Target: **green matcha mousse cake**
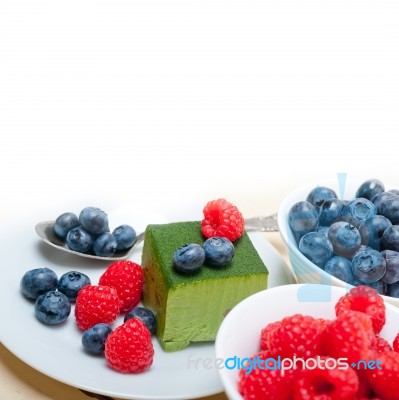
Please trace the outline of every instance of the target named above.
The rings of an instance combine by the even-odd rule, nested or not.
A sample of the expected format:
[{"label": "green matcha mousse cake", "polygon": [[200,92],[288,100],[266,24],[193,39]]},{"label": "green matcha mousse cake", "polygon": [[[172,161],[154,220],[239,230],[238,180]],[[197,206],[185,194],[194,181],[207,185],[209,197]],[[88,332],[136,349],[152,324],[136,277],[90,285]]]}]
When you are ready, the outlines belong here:
[{"label": "green matcha mousse cake", "polygon": [[205,239],[202,235],[199,221],[193,222],[181,222],[158,225],[150,225],[146,228],[144,246],[142,256],[142,264],[145,280],[145,285],[143,297],[144,304],[154,312],[157,318],[157,336],[165,351],[175,351],[183,349],[193,342],[214,341],[219,327],[225,315],[238,303],[250,295],[267,288],[268,271],[245,231],[239,239],[234,242],[235,252],[233,259],[226,267],[212,268],[205,264],[199,271],[192,275],[181,274],[174,269],[172,259],[175,251],[185,244],[192,243],[203,244]]}]

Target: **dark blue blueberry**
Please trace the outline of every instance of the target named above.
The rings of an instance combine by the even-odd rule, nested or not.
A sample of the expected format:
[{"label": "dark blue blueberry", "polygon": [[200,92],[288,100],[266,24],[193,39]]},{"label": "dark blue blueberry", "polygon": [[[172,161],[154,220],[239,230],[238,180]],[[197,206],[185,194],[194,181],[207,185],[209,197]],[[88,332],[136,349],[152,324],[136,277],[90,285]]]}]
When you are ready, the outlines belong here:
[{"label": "dark blue blueberry", "polygon": [[79,216],[79,220],[83,228],[88,232],[94,235],[100,235],[103,233],[107,232],[108,228],[108,218],[106,213],[100,209],[95,207],[85,207],[81,212]]},{"label": "dark blue blueberry", "polygon": [[117,251],[120,251],[125,250],[131,247],[134,243],[136,239],[136,233],[134,229],[130,226],[128,225],[122,225],[118,227],[112,232],[112,233],[117,243]]},{"label": "dark blue blueberry", "polygon": [[35,300],[41,295],[53,290],[57,289],[58,278],[55,272],[48,268],[38,268],[26,272],[22,278],[20,284],[20,290],[24,296],[30,299]]},{"label": "dark blue blueberry", "polygon": [[385,188],[383,183],[380,180],[376,179],[369,179],[361,184],[356,193],[355,197],[358,198],[365,198],[369,200],[370,200],[377,194],[384,192]]},{"label": "dark blue blueberry", "polygon": [[395,195],[395,196],[388,198],[382,202],[379,208],[379,213],[389,219],[392,223],[393,224],[399,224],[399,195]]},{"label": "dark blue blueberry", "polygon": [[399,298],[399,282],[393,284],[387,285],[387,295],[392,297]]},{"label": "dark blue blueberry", "polygon": [[327,200],[323,202],[319,209],[319,224],[325,226],[329,226],[333,223],[338,221],[342,210],[344,206],[344,203],[341,199],[333,199]]},{"label": "dark blue blueberry", "polygon": [[316,231],[323,234],[324,235],[328,238],[328,233],[329,227],[327,226],[319,226]]},{"label": "dark blue blueberry", "polygon": [[88,352],[92,354],[102,354],[105,349],[105,342],[108,336],[112,331],[111,327],[104,323],[99,323],[84,332],[82,336],[82,344],[84,349]]},{"label": "dark blue blueberry", "polygon": [[66,238],[68,232],[72,229],[80,225],[78,218],[74,213],[68,212],[59,216],[56,220],[54,226],[54,231],[57,236],[62,239]]},{"label": "dark blue blueberry", "polygon": [[345,221],[350,223],[358,228],[363,221],[365,221],[375,215],[376,215],[376,207],[371,201],[364,198],[356,198],[343,207],[341,214],[341,219]]},{"label": "dark blue blueberry", "polygon": [[328,238],[332,245],[333,249],[335,255],[349,258],[354,256],[360,247],[361,243],[361,239],[360,234],[357,228],[349,223],[344,221],[340,221],[335,223],[331,225],[328,231]]},{"label": "dark blue blueberry", "polygon": [[209,266],[218,267],[222,267],[228,265],[234,256],[234,247],[232,243],[229,239],[222,237],[211,237],[204,242],[203,246],[205,254],[205,264]]},{"label": "dark blue blueberry", "polygon": [[156,329],[157,323],[156,317],[152,311],[146,308],[142,307],[136,307],[128,312],[125,316],[124,318],[124,322],[125,322],[130,319],[134,318],[138,318],[139,319],[144,323],[151,334],[154,334]]},{"label": "dark blue blueberry", "polygon": [[371,200],[375,206],[377,210],[377,214],[380,214],[379,209],[380,205],[386,200],[395,196],[395,194],[390,192],[382,192],[373,196]]},{"label": "dark blue blueberry", "polygon": [[295,204],[291,207],[289,212],[288,217],[289,224],[293,234],[298,243],[301,237],[307,233],[314,231],[318,225],[318,213],[313,205],[306,201],[302,201]]},{"label": "dark blue blueberry", "polygon": [[399,225],[394,225],[392,226],[387,228],[383,234],[381,241],[381,247],[385,250],[390,250],[399,251]]},{"label": "dark blue blueberry", "polygon": [[385,216],[379,215],[375,215],[362,223],[359,227],[359,231],[362,239],[362,243],[376,250],[381,251],[381,240],[384,233],[386,229],[393,225]]},{"label": "dark blue blueberry", "polygon": [[360,281],[366,283],[371,283],[376,282],[381,279],[384,275],[386,271],[386,265],[385,260],[381,253],[373,249],[367,249],[361,252],[358,252],[352,260],[352,271],[355,277]]},{"label": "dark blue blueberry", "polygon": [[106,232],[99,236],[93,243],[92,249],[95,255],[103,257],[111,257],[115,254],[117,246],[117,243],[114,237],[111,233]]},{"label": "dark blue blueberry", "polygon": [[399,280],[399,252],[394,251],[390,250],[385,250],[381,252],[381,254],[384,258],[386,262],[386,271],[385,275],[381,278],[381,281],[388,284],[392,284],[398,282]]},{"label": "dark blue blueberry", "polygon": [[326,263],[333,255],[333,249],[332,245],[328,239],[322,233],[314,232],[310,232],[302,237],[299,243],[299,249],[302,254],[319,267],[323,268]]},{"label": "dark blue blueberry", "polygon": [[336,198],[337,198],[335,191],[327,187],[319,186],[315,188],[307,195],[306,201],[307,201],[312,204],[315,208],[319,208],[322,204],[324,201],[329,200]]},{"label": "dark blue blueberry", "polygon": [[91,284],[91,282],[88,276],[80,272],[76,271],[71,271],[62,275],[59,279],[57,289],[61,292],[65,294],[68,298],[70,302],[74,302],[80,289],[86,285]]},{"label": "dark blue blueberry", "polygon": [[69,315],[71,311],[71,305],[67,297],[63,293],[56,291],[50,291],[46,293],[41,295],[36,299],[35,306],[35,314],[39,321],[45,324],[50,325],[54,325],[59,324],[66,320]]},{"label": "dark blue blueberry", "polygon": [[337,278],[345,282],[349,283],[354,280],[354,276],[352,270],[352,265],[351,261],[346,258],[338,256],[335,256],[329,259],[325,265],[324,270],[328,273]]},{"label": "dark blue blueberry", "polygon": [[202,246],[192,243],[183,246],[176,251],[173,256],[173,264],[176,270],[182,273],[186,273],[188,274],[193,273],[199,270],[203,264],[205,260],[205,252]]},{"label": "dark blue blueberry", "polygon": [[91,249],[93,242],[93,236],[81,227],[76,227],[69,231],[66,238],[66,243],[69,249],[77,252],[84,253],[88,253]]}]

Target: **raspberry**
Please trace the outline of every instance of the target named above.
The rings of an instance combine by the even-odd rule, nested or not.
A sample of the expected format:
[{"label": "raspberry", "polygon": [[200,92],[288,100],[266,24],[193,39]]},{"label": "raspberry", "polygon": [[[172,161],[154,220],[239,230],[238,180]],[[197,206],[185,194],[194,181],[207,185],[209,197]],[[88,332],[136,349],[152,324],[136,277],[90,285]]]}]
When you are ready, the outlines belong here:
[{"label": "raspberry", "polygon": [[86,285],[78,292],[75,308],[75,316],[78,327],[83,330],[87,330],[98,323],[104,323],[109,324],[115,320],[119,313],[119,306],[120,302],[116,290],[111,287],[104,286]]},{"label": "raspberry", "polygon": [[207,238],[218,236],[224,237],[232,241],[237,240],[244,233],[244,220],[242,215],[238,208],[224,199],[217,199],[219,200],[214,200],[207,203],[203,210],[204,218],[201,223],[201,230],[203,235]]},{"label": "raspberry", "polygon": [[120,311],[127,311],[137,305],[140,300],[144,282],[143,272],[141,266],[133,262],[124,260],[115,262],[109,266],[99,279],[99,284],[115,288],[118,294],[120,301]]},{"label": "raspberry", "polygon": [[[291,399],[293,385],[294,371],[293,369],[285,371],[285,375],[281,375],[281,371],[271,364],[269,368],[263,366],[260,368],[254,368],[248,374],[246,369],[240,369],[239,374],[239,390],[245,400],[261,399],[276,400],[286,400]],[[265,360],[272,357],[272,354],[268,351],[262,351],[250,359],[253,360],[258,357],[262,360]]]},{"label": "raspberry", "polygon": [[348,311],[341,314],[332,322],[326,328],[322,336],[322,353],[338,359],[339,358],[347,357],[349,362],[357,362],[363,358],[365,354],[369,352],[369,349],[375,347],[375,335],[372,328],[372,322],[369,316],[363,313],[355,311]]},{"label": "raspberry", "polygon": [[388,351],[392,351],[392,348],[388,341],[381,337],[377,335],[376,336],[376,341],[375,345],[373,349],[378,353],[383,353]]},{"label": "raspberry", "polygon": [[269,350],[271,349],[270,342],[271,337],[274,331],[277,327],[280,327],[281,323],[280,321],[278,321],[270,323],[263,328],[261,332],[261,350]]},{"label": "raspberry", "polygon": [[367,377],[371,387],[375,394],[383,399],[395,400],[399,400],[399,394],[398,390],[399,384],[399,353],[390,351],[392,352],[386,352],[378,355],[378,359],[381,363],[380,368],[370,369],[366,370]]},{"label": "raspberry", "polygon": [[399,353],[399,332],[394,339],[393,341],[393,345],[392,346],[394,351]]},{"label": "raspberry", "polygon": [[380,332],[385,323],[385,305],[383,299],[374,288],[364,286],[358,286],[351,289],[350,292],[340,298],[336,304],[335,309],[337,317],[342,313],[348,310],[363,312],[370,316],[373,324],[373,329],[376,334]]},{"label": "raspberry", "polygon": [[325,365],[314,369],[304,369],[298,372],[298,376],[294,384],[293,400],[353,400],[358,392],[359,382],[356,372],[352,368],[342,369],[335,368],[331,369],[327,368],[332,361],[326,357],[320,357],[320,362],[329,360]]},{"label": "raspberry", "polygon": [[127,373],[138,373],[147,370],[151,365],[153,361],[154,350],[151,339],[151,335],[143,322],[137,318],[133,318],[128,320],[122,325],[115,329],[107,338],[105,345],[105,357],[110,367],[120,372]]},{"label": "raspberry", "polygon": [[304,358],[309,357],[313,357],[320,354],[321,334],[320,324],[319,324],[318,320],[310,316],[306,316],[299,314],[295,314],[295,315],[283,318],[280,325],[270,334],[269,341],[273,354],[282,358],[291,358],[295,356]]}]

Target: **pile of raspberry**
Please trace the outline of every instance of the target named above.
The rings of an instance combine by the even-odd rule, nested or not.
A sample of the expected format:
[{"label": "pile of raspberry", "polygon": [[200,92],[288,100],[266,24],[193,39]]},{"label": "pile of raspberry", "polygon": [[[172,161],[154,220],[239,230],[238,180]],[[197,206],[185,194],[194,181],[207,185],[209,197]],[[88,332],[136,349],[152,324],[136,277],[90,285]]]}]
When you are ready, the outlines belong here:
[{"label": "pile of raspberry", "polygon": [[[258,357],[262,360],[284,358],[320,359],[322,362],[317,365],[313,363],[311,368],[303,368],[303,363],[295,363],[297,368],[288,369],[283,372],[272,365],[259,367],[250,370],[240,369],[239,376],[239,390],[245,400],[267,399],[272,400],[347,400],[351,399],[362,400],[368,399],[379,400],[399,400],[399,332],[391,344],[379,335],[385,323],[385,307],[382,297],[372,288],[365,286],[358,286],[339,299],[335,306],[336,319],[330,320],[297,314],[269,324],[262,329],[260,337],[260,352],[253,356],[252,360]],[[323,361],[335,366],[344,360],[349,368],[338,368],[330,369],[323,367]],[[367,368],[367,362],[372,364],[373,368]]]}]

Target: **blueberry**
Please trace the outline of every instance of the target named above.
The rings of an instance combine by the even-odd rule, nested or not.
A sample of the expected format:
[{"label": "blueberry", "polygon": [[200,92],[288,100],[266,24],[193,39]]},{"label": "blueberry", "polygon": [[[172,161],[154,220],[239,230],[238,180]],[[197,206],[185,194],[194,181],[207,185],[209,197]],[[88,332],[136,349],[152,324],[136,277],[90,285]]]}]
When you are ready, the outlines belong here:
[{"label": "blueberry", "polygon": [[57,218],[54,225],[54,231],[57,236],[62,239],[66,238],[68,232],[72,229],[80,225],[78,218],[74,213],[68,212],[64,213],[58,217]]},{"label": "blueberry", "polygon": [[342,210],[344,206],[344,202],[341,200],[336,198],[334,199],[325,200],[322,204],[319,209],[319,224],[324,226],[328,226],[335,222],[339,219]]},{"label": "blueberry", "polygon": [[203,264],[205,260],[205,253],[203,247],[197,244],[191,243],[183,246],[176,251],[173,256],[173,264],[176,270],[183,273],[193,273],[199,270]]},{"label": "blueberry", "polygon": [[390,250],[399,251],[399,225],[395,225],[388,227],[384,232],[381,241],[381,245],[383,249]]},{"label": "blueberry", "polygon": [[124,318],[124,322],[125,322],[130,319],[134,318],[138,318],[139,319],[144,323],[151,334],[154,334],[156,329],[157,323],[156,317],[152,311],[146,308],[142,307],[135,307],[137,308],[132,309],[126,314]]},{"label": "blueberry", "polygon": [[367,249],[361,252],[358,252],[352,260],[352,271],[355,277],[362,282],[367,283],[372,283],[377,281],[381,279],[384,275],[386,271],[386,265],[385,260],[381,253],[373,249]]},{"label": "blueberry", "polygon": [[95,255],[103,257],[111,257],[115,254],[117,246],[117,243],[114,237],[111,233],[106,232],[99,236],[93,243],[92,249]]},{"label": "blueberry", "polygon": [[325,271],[335,277],[345,282],[349,283],[354,280],[354,276],[352,270],[352,265],[351,261],[346,258],[338,256],[335,256],[328,260],[324,267]]},{"label": "blueberry", "polygon": [[289,212],[288,217],[289,224],[297,242],[299,242],[300,238],[307,233],[314,231],[318,225],[318,213],[313,205],[306,201],[302,201],[295,204],[291,207]]},{"label": "blueberry", "polygon": [[387,286],[387,295],[392,297],[399,298],[399,282],[396,282],[396,283],[388,285]]},{"label": "blueberry", "polygon": [[71,311],[71,305],[67,297],[63,293],[56,291],[50,291],[46,293],[41,295],[36,299],[35,308],[35,314],[39,321],[43,323],[48,325],[52,325],[59,324],[66,320],[69,315]]},{"label": "blueberry", "polygon": [[57,289],[61,292],[66,295],[70,302],[74,302],[80,289],[86,285],[91,284],[91,282],[88,276],[80,272],[76,271],[71,271],[62,275],[59,279]]},{"label": "blueberry", "polygon": [[100,209],[95,207],[85,207],[81,212],[79,216],[79,220],[83,228],[88,232],[94,235],[100,235],[108,230],[108,218],[106,213]]},{"label": "blueberry", "polygon": [[82,344],[84,349],[88,352],[92,354],[102,354],[105,349],[105,342],[108,336],[112,331],[111,327],[107,324],[103,323],[99,323],[84,332],[82,336]]},{"label": "blueberry", "polygon": [[53,290],[57,289],[58,278],[55,272],[48,268],[38,268],[26,272],[22,278],[20,284],[20,288],[23,295],[29,299],[35,300],[41,295]]},{"label": "blueberry", "polygon": [[399,190],[397,189],[392,189],[388,191],[388,193],[392,193],[396,195],[399,195]]},{"label": "blueberry", "polygon": [[372,202],[375,206],[377,210],[377,214],[380,214],[379,209],[380,205],[386,200],[389,198],[395,197],[395,194],[390,192],[382,192],[373,196],[371,200]]},{"label": "blueberry", "polygon": [[337,197],[336,192],[331,189],[326,187],[320,186],[314,188],[308,195],[306,199],[306,201],[307,201],[312,204],[315,208],[319,208],[322,204],[324,201],[332,199]]},{"label": "blueberry", "polygon": [[369,179],[361,184],[356,193],[356,198],[365,198],[369,200],[371,200],[374,195],[384,192],[385,188],[383,183],[380,180],[376,179]]},{"label": "blueberry", "polygon": [[361,244],[361,239],[360,234],[357,228],[349,223],[342,221],[335,223],[331,225],[328,231],[328,238],[331,243],[333,247],[334,254],[338,256],[347,257],[353,257],[353,256],[359,248]]},{"label": "blueberry", "polygon": [[66,243],[69,249],[77,252],[84,253],[88,253],[91,249],[93,243],[93,239],[92,235],[85,230],[81,226],[74,228],[68,232],[66,239]]},{"label": "blueberry", "polygon": [[399,224],[399,195],[395,195],[395,196],[388,198],[382,202],[379,208],[379,213],[389,219],[392,223],[393,224]]},{"label": "blueberry", "polygon": [[232,243],[229,239],[222,237],[211,237],[204,242],[203,246],[205,254],[205,264],[209,266],[220,267],[228,265],[232,259],[234,255],[234,247]]},{"label": "blueberry", "polygon": [[122,225],[118,227],[112,232],[117,244],[117,251],[120,251],[125,250],[131,247],[134,243],[136,239],[136,233],[134,229],[130,226],[128,225]]},{"label": "blueberry", "polygon": [[328,233],[329,227],[327,226],[319,226],[316,231],[317,232],[321,233],[327,237],[328,237]]},{"label": "blueberry", "polygon": [[384,258],[386,262],[386,272],[382,278],[381,277],[381,281],[388,284],[392,284],[398,282],[399,280],[399,252],[394,251],[390,250],[385,250],[381,252],[381,254]]},{"label": "blueberry", "polygon": [[359,231],[362,239],[362,244],[367,245],[372,248],[379,251],[381,250],[381,241],[383,234],[387,228],[393,225],[387,218],[381,215],[376,215],[364,221],[359,227]]},{"label": "blueberry", "polygon": [[333,249],[332,245],[328,239],[321,233],[315,232],[310,232],[302,237],[299,243],[299,250],[311,261],[319,267],[323,268],[326,263],[333,255]]},{"label": "blueberry", "polygon": [[341,214],[341,219],[352,224],[358,228],[362,222],[377,214],[376,213],[376,207],[371,201],[364,198],[358,198],[351,201],[343,207]]}]

